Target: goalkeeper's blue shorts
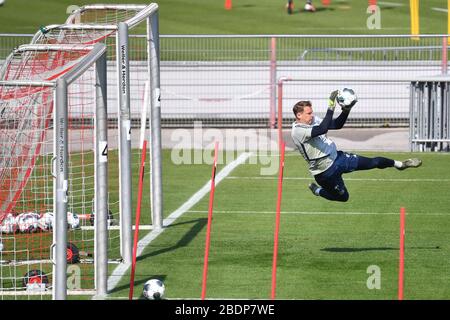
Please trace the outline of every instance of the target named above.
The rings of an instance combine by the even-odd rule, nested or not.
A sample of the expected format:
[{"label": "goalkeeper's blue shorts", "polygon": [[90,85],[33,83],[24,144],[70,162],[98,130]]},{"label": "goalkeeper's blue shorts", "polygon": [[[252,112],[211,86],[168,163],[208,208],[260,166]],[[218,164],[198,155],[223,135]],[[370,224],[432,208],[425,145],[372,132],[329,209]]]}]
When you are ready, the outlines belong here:
[{"label": "goalkeeper's blue shorts", "polygon": [[360,170],[367,170],[375,168],[383,169],[385,168],[394,166],[394,160],[382,157],[369,158],[354,154],[338,151],[337,157],[331,167],[322,173],[315,176],[316,181],[324,190],[319,194],[322,196],[330,200],[339,201],[348,201],[349,195],[342,177],[342,174]]},{"label": "goalkeeper's blue shorts", "polygon": [[354,171],[358,168],[358,156],[354,154],[348,153],[341,151],[337,151],[337,157],[330,168],[323,172],[315,176],[316,182],[330,194],[328,195],[324,195],[328,200],[344,201],[348,200],[349,195],[344,182],[342,178],[342,173],[348,173]]}]

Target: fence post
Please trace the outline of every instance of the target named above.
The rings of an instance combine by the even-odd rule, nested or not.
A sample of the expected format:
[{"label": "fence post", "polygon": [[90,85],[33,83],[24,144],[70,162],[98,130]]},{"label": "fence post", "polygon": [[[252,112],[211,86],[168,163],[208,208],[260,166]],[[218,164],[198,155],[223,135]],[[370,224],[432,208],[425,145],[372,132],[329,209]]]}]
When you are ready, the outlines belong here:
[{"label": "fence post", "polygon": [[269,121],[270,121],[269,125],[271,129],[275,128],[275,122],[276,114],[275,116],[276,102],[276,90],[277,85],[276,80],[276,71],[277,67],[276,62],[277,58],[276,55],[276,38],[272,36],[270,43],[270,112]]},{"label": "fence post", "polygon": [[442,63],[441,67],[442,73],[444,75],[448,74],[447,73],[448,58],[447,51],[448,41],[447,37],[443,37],[442,40]]}]

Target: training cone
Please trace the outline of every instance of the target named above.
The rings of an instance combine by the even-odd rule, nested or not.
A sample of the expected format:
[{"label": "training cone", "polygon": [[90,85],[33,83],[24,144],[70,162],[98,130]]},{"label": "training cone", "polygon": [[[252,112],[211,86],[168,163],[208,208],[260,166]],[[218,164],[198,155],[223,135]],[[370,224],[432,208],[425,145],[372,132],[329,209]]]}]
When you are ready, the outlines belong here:
[{"label": "training cone", "polygon": [[326,6],[330,5],[331,0],[323,0],[321,1],[322,5]]},{"label": "training cone", "polygon": [[224,6],[226,10],[231,10],[232,8],[232,0],[225,0],[225,4]]}]

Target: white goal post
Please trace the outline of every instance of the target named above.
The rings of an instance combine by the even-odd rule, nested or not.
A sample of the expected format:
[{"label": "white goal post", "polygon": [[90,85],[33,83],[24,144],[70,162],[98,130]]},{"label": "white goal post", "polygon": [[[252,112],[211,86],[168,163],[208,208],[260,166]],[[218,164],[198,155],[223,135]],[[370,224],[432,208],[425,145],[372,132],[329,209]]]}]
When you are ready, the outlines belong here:
[{"label": "white goal post", "polygon": [[54,233],[55,256],[54,263],[54,285],[53,298],[57,300],[67,299],[67,262],[66,257],[67,251],[67,204],[68,182],[68,87],[93,65],[95,64],[95,139],[94,155],[95,159],[95,235],[96,239],[95,244],[95,286],[97,295],[106,295],[108,270],[107,257],[107,231],[108,197],[107,193],[108,187],[107,156],[100,143],[107,140],[107,115],[106,111],[107,105],[106,99],[107,95],[106,88],[106,46],[102,44],[96,44],[93,50],[74,68],[57,80],[55,90],[55,115],[54,144],[55,165],[53,173],[55,177],[54,184],[55,205],[56,209]]}]

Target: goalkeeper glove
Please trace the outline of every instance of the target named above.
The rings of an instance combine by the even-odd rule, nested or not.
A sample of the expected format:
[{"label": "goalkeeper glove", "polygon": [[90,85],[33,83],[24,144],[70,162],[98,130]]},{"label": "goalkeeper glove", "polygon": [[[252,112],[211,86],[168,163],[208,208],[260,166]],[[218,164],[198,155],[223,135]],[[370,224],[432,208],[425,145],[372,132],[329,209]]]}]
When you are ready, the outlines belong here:
[{"label": "goalkeeper glove", "polygon": [[334,111],[336,103],[336,98],[339,93],[339,90],[334,90],[336,91],[332,91],[329,97],[328,102],[328,108]]}]

